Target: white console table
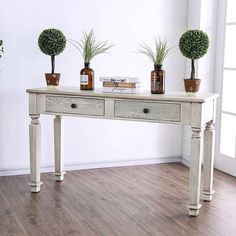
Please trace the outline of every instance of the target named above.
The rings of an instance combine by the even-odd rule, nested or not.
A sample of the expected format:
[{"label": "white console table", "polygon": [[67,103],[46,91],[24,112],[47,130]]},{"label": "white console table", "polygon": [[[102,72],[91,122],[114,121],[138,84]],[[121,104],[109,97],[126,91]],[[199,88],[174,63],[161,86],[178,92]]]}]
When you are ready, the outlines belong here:
[{"label": "white console table", "polygon": [[[29,127],[30,135],[30,163],[31,169],[30,184],[32,192],[39,192],[41,183],[40,178],[40,163],[41,143],[39,118],[41,114],[54,115],[55,171],[56,182],[64,179],[64,173],[61,154],[61,116],[67,116],[92,117],[90,118],[151,122],[190,125],[192,129],[191,150],[191,159],[189,181],[189,215],[197,216],[200,208],[201,162],[202,144],[204,144],[204,155],[203,170],[204,174],[203,183],[203,188],[201,196],[202,200],[211,201],[213,193],[213,172],[214,150],[214,129],[216,102],[217,94],[199,94],[190,96],[183,92],[168,92],[164,95],[140,94],[123,94],[103,93],[100,91],[81,91],[75,87],[65,87],[49,88],[44,88],[28,89],[29,97],[29,114],[31,118],[31,123]],[[202,132],[204,129],[204,142],[202,142]]]}]

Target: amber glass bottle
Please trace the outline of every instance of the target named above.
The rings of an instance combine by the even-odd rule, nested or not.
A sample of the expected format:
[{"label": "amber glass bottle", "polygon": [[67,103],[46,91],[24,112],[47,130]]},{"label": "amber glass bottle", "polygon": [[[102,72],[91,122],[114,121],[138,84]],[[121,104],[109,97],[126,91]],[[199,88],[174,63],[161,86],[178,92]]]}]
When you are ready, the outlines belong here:
[{"label": "amber glass bottle", "polygon": [[154,65],[154,69],[151,73],[151,93],[154,94],[164,94],[165,92],[165,72],[166,71],[162,70],[162,65]]},{"label": "amber glass bottle", "polygon": [[94,90],[94,73],[93,69],[92,69],[88,66],[91,64],[87,63],[84,63],[84,67],[80,72],[80,89],[83,90]]}]

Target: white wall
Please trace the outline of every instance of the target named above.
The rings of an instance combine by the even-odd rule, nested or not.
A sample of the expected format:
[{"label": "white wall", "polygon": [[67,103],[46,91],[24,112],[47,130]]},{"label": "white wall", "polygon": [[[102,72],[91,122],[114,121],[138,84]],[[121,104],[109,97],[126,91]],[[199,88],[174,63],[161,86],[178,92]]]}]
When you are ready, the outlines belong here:
[{"label": "white wall", "polygon": [[[0,78],[0,174],[3,170],[24,169],[29,168],[28,139],[28,125],[30,121],[28,117],[28,97],[24,90],[28,88],[45,86],[44,73],[50,71],[50,58],[39,51],[37,44],[37,39],[40,32],[46,28],[54,27],[62,30],[68,38],[77,39],[81,36],[81,30],[87,30],[94,28],[100,39],[107,39],[115,44],[111,56],[105,55],[99,56],[92,61],[91,66],[96,72],[96,87],[100,86],[98,80],[99,76],[110,75],[137,76],[141,78],[145,88],[149,89],[150,73],[153,67],[151,62],[142,55],[136,53],[139,42],[151,43],[153,35],[159,35],[166,38],[172,45],[176,45],[180,36],[186,29],[187,0],[131,0],[127,1],[91,0],[74,0],[66,1],[60,0],[42,1],[18,0],[2,0],[0,7],[1,37],[4,41],[5,51],[4,57],[0,64],[1,71]],[[64,118],[64,136],[65,142],[64,149],[66,166],[99,163],[157,159],[161,157],[181,156],[182,134],[182,127],[176,126],[155,124],[97,120],[77,118]],[[67,45],[65,52],[56,58],[56,71],[61,73],[61,85],[79,86],[79,72],[83,65],[83,61],[78,52],[71,45]],[[183,90],[183,80],[185,73],[185,60],[176,48],[174,52],[166,61],[164,67],[167,73],[166,84],[166,90]],[[40,120],[42,125],[42,167],[53,166],[53,142],[52,117],[42,116]]]}]

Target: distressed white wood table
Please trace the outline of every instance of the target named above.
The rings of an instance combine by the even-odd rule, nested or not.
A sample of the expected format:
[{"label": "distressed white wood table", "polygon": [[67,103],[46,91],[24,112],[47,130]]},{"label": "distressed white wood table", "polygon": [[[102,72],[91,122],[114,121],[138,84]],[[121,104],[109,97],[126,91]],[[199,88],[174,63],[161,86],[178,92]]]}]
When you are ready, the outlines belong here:
[{"label": "distressed white wood table", "polygon": [[[138,121],[190,125],[192,130],[191,149],[191,159],[189,181],[189,215],[197,216],[201,207],[200,200],[201,164],[202,148],[204,143],[203,182],[202,200],[211,201],[213,193],[213,172],[214,150],[214,129],[216,102],[217,94],[199,94],[192,96],[188,95],[184,92],[169,92],[164,95],[140,94],[121,94],[103,93],[100,91],[81,91],[75,87],[69,87],[47,88],[28,89],[29,97],[29,114],[31,118],[31,123],[29,127],[30,143],[30,152],[31,180],[30,184],[32,192],[39,192],[41,183],[40,178],[40,143],[41,143],[39,118],[41,114],[54,115],[55,171],[55,175],[56,181],[62,181],[64,178],[63,162],[61,154],[61,116],[67,116],[90,117],[91,118]],[[202,142],[202,132],[204,129],[204,142]]]}]

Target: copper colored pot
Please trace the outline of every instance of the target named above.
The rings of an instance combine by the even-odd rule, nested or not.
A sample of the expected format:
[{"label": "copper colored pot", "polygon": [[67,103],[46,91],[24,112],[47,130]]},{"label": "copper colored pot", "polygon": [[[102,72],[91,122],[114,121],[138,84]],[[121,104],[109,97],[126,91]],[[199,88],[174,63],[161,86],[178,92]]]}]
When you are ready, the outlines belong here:
[{"label": "copper colored pot", "polygon": [[185,90],[186,92],[190,92],[195,93],[199,91],[199,89],[201,81],[200,79],[184,79]]},{"label": "copper colored pot", "polygon": [[46,81],[48,86],[58,86],[59,84],[60,77],[60,73],[53,73],[55,74],[49,73],[45,73]]}]

